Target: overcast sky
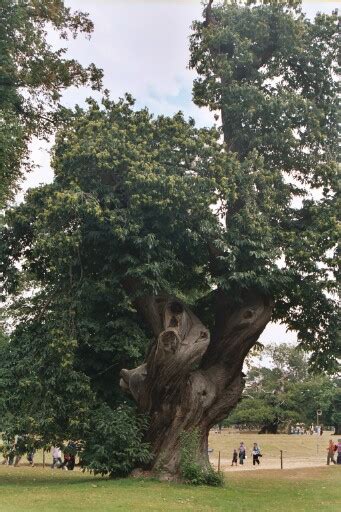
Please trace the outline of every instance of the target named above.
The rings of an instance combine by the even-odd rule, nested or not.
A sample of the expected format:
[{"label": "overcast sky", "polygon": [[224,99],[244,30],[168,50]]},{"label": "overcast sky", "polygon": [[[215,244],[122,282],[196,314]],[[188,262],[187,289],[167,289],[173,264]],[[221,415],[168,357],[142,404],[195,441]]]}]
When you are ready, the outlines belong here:
[{"label": "overcast sky", "polygon": [[[66,0],[66,4],[74,10],[86,11],[96,26],[90,41],[82,37],[68,42],[69,55],[85,65],[93,62],[104,70],[104,86],[109,90],[113,99],[123,96],[125,92],[129,92],[136,98],[138,107],[146,106],[155,114],[172,114],[181,109],[187,117],[192,116],[199,126],[212,125],[214,121],[211,113],[206,109],[200,109],[191,102],[192,81],[196,74],[187,68],[189,59],[188,40],[192,21],[201,17],[203,7],[200,0]],[[40,167],[28,176],[17,199],[22,200],[24,191],[29,187],[52,181],[53,174],[49,164],[49,146],[36,140],[32,145],[32,155],[34,160]],[[268,342],[295,341],[296,337],[294,333],[286,333],[286,326],[269,324],[259,341]],[[336,0],[303,1],[303,11],[313,18],[317,11],[330,13],[341,3]],[[72,107],[77,103],[82,104],[87,96],[95,94],[90,90],[70,88],[64,95],[63,104]],[[50,34],[51,40],[55,45],[60,44],[54,35]]]}]

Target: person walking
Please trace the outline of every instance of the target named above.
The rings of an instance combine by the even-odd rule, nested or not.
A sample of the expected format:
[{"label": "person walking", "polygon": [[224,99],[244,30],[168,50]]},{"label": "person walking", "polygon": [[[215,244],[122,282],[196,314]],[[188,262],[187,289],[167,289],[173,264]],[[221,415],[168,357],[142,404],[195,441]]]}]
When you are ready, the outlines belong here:
[{"label": "person walking", "polygon": [[242,465],[244,464],[244,459],[246,459],[246,448],[243,442],[241,442],[239,448],[239,464]]},{"label": "person walking", "polygon": [[334,456],[335,446],[333,440],[330,440],[327,449],[327,465],[330,465],[330,461],[332,461],[335,465],[336,463]]},{"label": "person walking", "polygon": [[237,449],[234,449],[233,454],[233,456],[231,466],[235,465],[234,464],[234,462],[237,467],[238,459],[238,454]]},{"label": "person walking", "polygon": [[15,444],[14,440],[4,439],[3,442],[2,450],[4,459],[3,458],[2,464],[4,465],[6,464],[11,466],[13,464],[15,456]]},{"label": "person walking", "polygon": [[14,465],[15,467],[19,466],[19,464],[22,458],[26,451],[26,447],[27,437],[26,435],[18,435],[17,434],[14,448],[15,450],[15,454]]},{"label": "person walking", "polygon": [[259,457],[263,457],[262,456],[260,452],[260,448],[257,443],[254,443],[252,452],[253,460],[253,466],[257,465],[256,464],[256,462],[258,466],[260,464]]},{"label": "person walking", "polygon": [[53,469],[56,467],[60,467],[63,465],[62,458],[62,453],[60,448],[58,447],[53,447],[52,450],[52,456],[53,460],[51,468]]},{"label": "person walking", "polygon": [[337,464],[341,464],[341,439],[338,439],[337,450]]},{"label": "person walking", "polygon": [[27,454],[27,459],[31,467],[34,467],[34,459],[35,449],[32,448]]}]

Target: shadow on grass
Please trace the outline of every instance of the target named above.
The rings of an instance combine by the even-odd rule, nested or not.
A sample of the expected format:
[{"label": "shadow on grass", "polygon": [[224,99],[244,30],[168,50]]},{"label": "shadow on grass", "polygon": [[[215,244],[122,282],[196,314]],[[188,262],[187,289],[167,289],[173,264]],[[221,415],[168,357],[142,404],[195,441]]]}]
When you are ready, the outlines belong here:
[{"label": "shadow on grass", "polygon": [[155,478],[118,478],[102,477],[99,475],[91,475],[90,473],[72,472],[65,472],[59,469],[38,469],[25,467],[21,468],[7,467],[0,468],[0,489],[4,487],[12,486],[40,487],[45,486],[52,487],[56,487],[61,485],[66,486],[87,486],[89,483],[99,487],[114,485],[129,487],[138,485],[142,487],[145,485],[156,484],[170,484],[167,482],[161,482]]}]

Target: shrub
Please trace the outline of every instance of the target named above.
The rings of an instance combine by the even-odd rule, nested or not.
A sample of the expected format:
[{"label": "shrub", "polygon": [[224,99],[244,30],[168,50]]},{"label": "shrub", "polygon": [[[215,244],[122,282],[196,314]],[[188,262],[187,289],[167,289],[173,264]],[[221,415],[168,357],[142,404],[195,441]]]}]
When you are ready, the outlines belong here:
[{"label": "shrub", "polygon": [[136,414],[135,409],[126,405],[122,405],[113,410],[106,405],[101,405],[94,414],[91,420],[91,426],[86,438],[81,457],[83,468],[95,474],[108,475],[111,477],[120,477],[128,475],[137,464],[146,463],[151,459],[151,455],[149,451],[149,445],[143,441],[143,433],[147,425],[146,419]]},{"label": "shrub", "polygon": [[198,462],[200,450],[199,449],[200,436],[198,430],[194,428],[194,430],[182,433],[180,443],[181,443],[180,452],[180,474],[183,481],[192,485],[199,485],[222,486],[224,485],[224,480],[222,472],[215,471],[211,464],[202,465]]}]

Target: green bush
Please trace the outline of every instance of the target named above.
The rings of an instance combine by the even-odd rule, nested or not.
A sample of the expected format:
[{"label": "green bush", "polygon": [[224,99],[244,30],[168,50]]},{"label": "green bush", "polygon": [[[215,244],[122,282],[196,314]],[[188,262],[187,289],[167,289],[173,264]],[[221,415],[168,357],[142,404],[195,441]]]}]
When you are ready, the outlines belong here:
[{"label": "green bush", "polygon": [[200,436],[198,430],[195,429],[191,431],[182,433],[180,443],[181,443],[180,452],[180,474],[183,481],[192,485],[199,485],[222,486],[224,485],[224,480],[222,472],[215,471],[211,464],[201,465],[198,461],[200,452],[199,448]]},{"label": "green bush", "polygon": [[97,410],[94,414],[91,420],[91,425],[85,441],[81,456],[81,461],[83,468],[95,474],[108,475],[111,477],[120,477],[128,475],[137,464],[146,463],[151,459],[151,455],[149,451],[149,445],[143,442],[143,433],[147,425],[144,418],[136,414],[135,409],[126,405],[119,406],[114,410],[103,404]]}]

